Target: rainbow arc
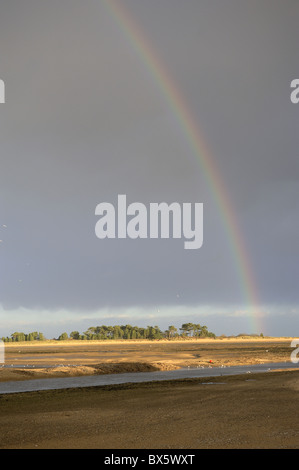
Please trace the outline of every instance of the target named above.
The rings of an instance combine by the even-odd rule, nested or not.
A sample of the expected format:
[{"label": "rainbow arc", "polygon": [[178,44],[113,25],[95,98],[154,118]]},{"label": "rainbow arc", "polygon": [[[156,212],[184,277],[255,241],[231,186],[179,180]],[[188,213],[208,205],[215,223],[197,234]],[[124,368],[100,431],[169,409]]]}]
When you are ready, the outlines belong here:
[{"label": "rainbow arc", "polygon": [[197,122],[191,110],[175,82],[149,41],[144,32],[123,3],[117,0],[102,0],[105,7],[123,33],[130,46],[135,50],[141,62],[151,76],[178,122],[182,132],[200,166],[217,208],[219,212],[237,273],[251,323],[251,327],[255,333],[263,331],[260,315],[260,304],[257,284],[249,255],[242,232],[239,226],[235,211],[226,186],[213,157],[201,132]]}]

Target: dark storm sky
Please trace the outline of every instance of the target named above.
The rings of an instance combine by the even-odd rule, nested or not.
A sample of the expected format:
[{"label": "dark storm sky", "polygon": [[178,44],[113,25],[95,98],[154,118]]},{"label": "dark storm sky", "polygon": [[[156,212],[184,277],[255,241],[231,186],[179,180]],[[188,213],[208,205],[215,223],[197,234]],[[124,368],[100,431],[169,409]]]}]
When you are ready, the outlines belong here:
[{"label": "dark storm sky", "polygon": [[[174,83],[193,116],[227,188],[252,266],[261,304],[259,320],[252,320],[221,215],[199,160],[166,97],[152,75],[146,56],[142,59],[107,2],[67,0],[12,0],[0,3],[0,76],[6,84],[6,103],[0,105],[1,166],[0,177],[0,259],[1,265],[0,318],[4,336],[18,330],[40,329],[50,336],[64,330],[82,329],[95,324],[156,324],[166,327],[186,319],[203,323],[218,333],[236,333],[262,326],[267,334],[293,335],[298,323],[299,186],[298,181],[299,106],[290,101],[290,82],[299,76],[298,24],[299,6],[298,1],[176,0],[118,0],[128,16],[133,18]],[[198,250],[184,250],[182,240],[100,240],[95,237],[95,206],[104,201],[116,204],[118,194],[126,194],[129,202],[204,202],[204,245]]]}]

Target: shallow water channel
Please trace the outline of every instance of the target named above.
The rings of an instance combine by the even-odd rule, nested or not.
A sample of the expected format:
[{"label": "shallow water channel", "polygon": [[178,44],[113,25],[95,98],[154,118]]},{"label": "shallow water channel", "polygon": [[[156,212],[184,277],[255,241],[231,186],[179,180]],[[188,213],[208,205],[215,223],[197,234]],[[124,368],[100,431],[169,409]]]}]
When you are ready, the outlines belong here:
[{"label": "shallow water channel", "polygon": [[[282,363],[269,363],[243,366],[192,368],[186,368],[170,371],[142,372],[113,374],[72,377],[54,378],[1,382],[0,385],[0,394],[16,393],[45,390],[49,390],[73,388],[101,386],[118,384],[148,382],[170,380],[207,377],[208,378],[231,375],[248,374],[252,373],[265,372],[277,369],[299,369],[299,365],[291,362],[284,362]],[[212,384],[211,381],[206,383]]]}]

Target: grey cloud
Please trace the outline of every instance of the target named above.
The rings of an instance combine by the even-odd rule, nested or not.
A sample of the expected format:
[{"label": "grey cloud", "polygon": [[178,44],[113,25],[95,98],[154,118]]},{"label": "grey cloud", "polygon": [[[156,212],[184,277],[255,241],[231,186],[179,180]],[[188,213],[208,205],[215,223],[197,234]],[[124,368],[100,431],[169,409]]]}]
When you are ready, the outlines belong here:
[{"label": "grey cloud", "polygon": [[[215,203],[213,190],[207,180],[206,171],[160,84],[153,77],[144,57],[140,57],[107,8],[99,2],[59,1],[15,0],[0,6],[1,77],[6,81],[7,101],[0,109],[1,162],[0,185],[3,196],[0,202],[1,223],[8,227],[0,233],[1,276],[2,280],[0,303],[7,308],[65,309],[71,311],[100,309],[105,306],[115,307],[163,305],[175,304],[177,291],[181,292],[187,305],[239,305],[246,301],[219,207]],[[193,0],[153,2],[129,0],[122,4],[134,18],[156,52],[190,109],[228,190],[253,268],[263,305],[298,303],[297,279],[298,231],[298,106],[291,104],[289,84],[298,73],[298,53],[297,2],[216,0],[198,2]],[[94,233],[96,204],[103,201],[115,203],[118,194],[126,193],[131,202],[204,202],[204,246],[194,254],[183,250],[183,240],[97,240]],[[271,329],[271,316],[266,320]]]}]

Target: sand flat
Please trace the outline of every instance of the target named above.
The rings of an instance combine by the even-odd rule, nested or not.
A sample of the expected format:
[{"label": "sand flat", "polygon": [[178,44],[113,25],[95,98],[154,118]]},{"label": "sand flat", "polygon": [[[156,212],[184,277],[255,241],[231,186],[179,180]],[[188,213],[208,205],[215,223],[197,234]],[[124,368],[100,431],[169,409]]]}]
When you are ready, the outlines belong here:
[{"label": "sand flat", "polygon": [[4,395],[0,397],[0,424],[2,430],[0,448],[13,449],[186,449],[286,448],[294,449],[299,447],[299,429],[297,415],[299,403],[299,372],[296,370],[252,375],[249,380],[247,375],[223,377],[214,377],[209,385],[207,378],[154,383],[135,384],[25,393],[13,395]]},{"label": "sand flat", "polygon": [[232,339],[207,339],[179,341],[134,341],[130,340],[120,341],[86,341],[14,343],[7,343],[5,347],[5,365],[13,365],[12,369],[0,368],[0,381],[15,380],[25,380],[37,378],[74,376],[100,374],[163,370],[171,370],[182,367],[210,366],[217,367],[223,365],[227,366],[289,361],[292,350],[290,346],[292,338],[267,338],[241,339],[236,338]]},{"label": "sand flat", "polygon": [[[1,449],[189,449],[284,448],[295,449],[299,448],[298,408],[299,404],[299,370],[290,370],[255,374],[207,378],[202,378],[72,389],[54,390],[0,395]],[[6,361],[10,364],[20,364],[19,368],[0,370],[0,380],[26,380],[34,378],[120,372],[161,370],[202,364],[206,366],[253,364],[290,361],[291,338],[268,338],[270,339],[176,341],[72,342],[65,343],[11,344],[6,347]],[[34,367],[24,370],[21,366],[29,362]]]}]

